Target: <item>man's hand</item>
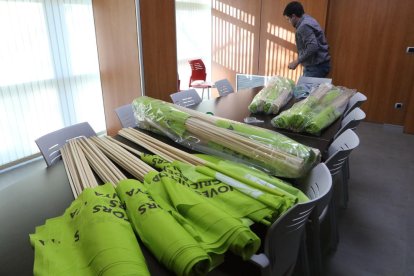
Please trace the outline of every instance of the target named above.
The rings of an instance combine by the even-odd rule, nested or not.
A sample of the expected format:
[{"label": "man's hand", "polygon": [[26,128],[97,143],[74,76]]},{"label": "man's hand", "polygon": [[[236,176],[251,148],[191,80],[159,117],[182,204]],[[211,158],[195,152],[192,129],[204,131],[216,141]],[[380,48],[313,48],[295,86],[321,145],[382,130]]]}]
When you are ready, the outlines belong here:
[{"label": "man's hand", "polygon": [[288,68],[292,70],[296,69],[299,64],[299,63],[296,59],[294,62],[293,60],[290,64],[289,62]]}]

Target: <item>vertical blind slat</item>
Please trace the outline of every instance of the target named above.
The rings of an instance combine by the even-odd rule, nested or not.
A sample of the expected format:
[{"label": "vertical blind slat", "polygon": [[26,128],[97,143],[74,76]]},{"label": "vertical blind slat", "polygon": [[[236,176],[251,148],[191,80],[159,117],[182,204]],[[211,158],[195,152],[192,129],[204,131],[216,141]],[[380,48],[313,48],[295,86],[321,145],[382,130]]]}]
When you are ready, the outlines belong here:
[{"label": "vertical blind slat", "polygon": [[101,88],[91,0],[79,0],[75,1],[59,0],[0,0],[0,36],[3,40],[0,44],[0,118],[0,127],[2,131],[0,138],[0,166],[39,152],[34,140],[47,133],[79,122],[88,121],[97,132],[104,130],[105,126]]}]

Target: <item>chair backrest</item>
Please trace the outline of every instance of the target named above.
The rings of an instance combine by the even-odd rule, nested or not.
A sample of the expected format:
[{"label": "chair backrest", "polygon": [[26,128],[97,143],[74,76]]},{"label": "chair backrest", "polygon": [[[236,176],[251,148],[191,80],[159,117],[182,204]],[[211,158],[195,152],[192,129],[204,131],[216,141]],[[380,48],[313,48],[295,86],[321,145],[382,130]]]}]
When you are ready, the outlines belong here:
[{"label": "chair backrest", "polygon": [[332,185],[332,179],[329,171],[325,164],[320,163],[309,172],[306,177],[298,180],[298,186],[311,200],[304,203],[299,203],[290,209],[271,225],[267,233],[264,248],[265,255],[268,257],[269,264],[266,268],[262,270],[262,275],[290,275],[295,267],[296,261],[298,256],[301,238],[308,218],[315,206],[320,205],[327,205],[330,197]]},{"label": "chair backrest", "polygon": [[271,77],[269,76],[252,75],[248,74],[236,74],[236,91],[258,87],[265,86],[267,82]]},{"label": "chair backrest", "polygon": [[191,87],[191,83],[198,80],[206,81],[206,69],[204,64],[202,60],[200,59],[196,59],[194,60],[190,60],[188,61],[191,67],[191,74],[189,83],[189,87]]},{"label": "chair backrest", "polygon": [[174,104],[181,106],[187,107],[190,106],[195,105],[201,102],[202,100],[195,89],[188,89],[190,90],[185,90],[175,93],[171,94],[170,96]]},{"label": "chair backrest", "polygon": [[68,140],[79,137],[87,137],[96,136],[95,132],[92,128],[87,122],[81,123],[66,127],[56,131],[47,134],[35,140],[36,143],[40,151],[46,162],[47,166],[51,166],[59,160],[61,156],[60,149]]},{"label": "chair backrest", "polygon": [[226,79],[222,79],[215,82],[215,86],[218,91],[220,96],[224,96],[234,92],[234,90],[230,82]]},{"label": "chair backrest", "polygon": [[137,126],[137,122],[135,117],[134,114],[132,104],[127,104],[125,105],[124,105],[115,109],[115,111],[118,117],[123,128],[131,127],[135,127]]},{"label": "chair backrest", "polygon": [[358,107],[356,107],[346,116],[342,119],[341,123],[341,127],[335,135],[334,138],[335,139],[348,129],[353,129],[353,130],[359,125],[361,121],[365,119],[366,115],[364,111]]},{"label": "chair backrest", "polygon": [[329,147],[328,152],[328,159],[324,162],[328,168],[333,176],[341,172],[342,166],[354,148],[355,149],[359,144],[359,138],[357,134],[351,129],[347,129],[347,130],[343,132],[340,136],[335,139]]},{"label": "chair backrest", "polygon": [[332,83],[332,79],[328,78],[324,78],[308,77],[301,76],[298,80],[293,90],[294,97],[299,98],[304,98],[308,96],[313,90],[317,88],[320,84],[325,83],[331,84]]},{"label": "chair backrest", "polygon": [[361,92],[357,92],[350,98],[346,109],[344,112],[344,118],[348,114],[354,109],[361,106],[366,100],[367,102],[367,97],[362,93]]}]

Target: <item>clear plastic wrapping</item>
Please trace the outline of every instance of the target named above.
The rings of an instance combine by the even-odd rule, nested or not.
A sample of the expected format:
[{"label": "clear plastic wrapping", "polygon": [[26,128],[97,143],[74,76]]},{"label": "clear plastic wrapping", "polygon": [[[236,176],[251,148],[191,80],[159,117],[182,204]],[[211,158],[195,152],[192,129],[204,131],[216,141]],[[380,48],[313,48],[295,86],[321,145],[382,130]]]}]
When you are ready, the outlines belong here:
[{"label": "clear plastic wrapping", "polygon": [[143,96],[134,100],[133,105],[139,128],[155,131],[169,137],[176,142],[191,149],[204,153],[219,156],[223,158],[246,163],[261,168],[273,175],[290,178],[297,178],[302,176],[320,160],[320,152],[316,149],[305,146],[281,134],[265,129],[209,115],[186,108],[177,106],[163,101]]},{"label": "clear plastic wrapping", "polygon": [[277,114],[280,110],[292,97],[292,91],[294,87],[294,83],[292,80],[279,76],[275,76],[269,79],[267,84],[254,98],[251,103],[248,107],[252,113],[258,113],[263,112],[267,114]]},{"label": "clear plastic wrapping", "polygon": [[284,111],[274,118],[272,119],[271,123],[276,127],[290,130],[296,132],[304,132],[316,135],[320,135],[321,131],[327,127],[343,114],[350,98],[357,91],[341,87],[336,87],[330,84],[323,83],[316,89],[305,99],[296,103],[289,109]]}]

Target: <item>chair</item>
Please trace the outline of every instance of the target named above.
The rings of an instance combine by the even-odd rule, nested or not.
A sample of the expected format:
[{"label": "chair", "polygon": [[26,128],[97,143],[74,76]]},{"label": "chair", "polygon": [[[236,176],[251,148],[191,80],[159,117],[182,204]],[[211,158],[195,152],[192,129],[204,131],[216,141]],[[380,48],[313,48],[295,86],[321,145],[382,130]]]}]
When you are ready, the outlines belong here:
[{"label": "chair", "polygon": [[202,100],[195,89],[192,89],[188,90],[184,90],[170,95],[171,98],[174,104],[181,106],[187,107],[191,106],[196,105],[202,101]]},{"label": "chair", "polygon": [[115,111],[118,117],[123,128],[134,127],[138,126],[137,125],[136,119],[134,115],[132,104],[128,104],[124,105],[115,109]]},{"label": "chair", "polygon": [[243,74],[236,74],[236,91],[242,90],[245,89],[249,89],[257,87],[265,86],[267,82],[271,77],[257,75]]},{"label": "chair", "polygon": [[92,128],[87,122],[81,123],[66,127],[56,131],[47,134],[35,140],[36,143],[48,167],[53,165],[59,160],[61,156],[60,149],[68,140],[79,137],[87,137],[96,136],[95,132]]},{"label": "chair", "polygon": [[367,102],[367,97],[362,93],[360,92],[355,93],[350,99],[348,103],[347,109],[344,112],[343,117],[347,116],[352,110],[356,108],[361,106],[366,100]]},{"label": "chair", "polygon": [[[335,139],[345,131],[345,130],[350,129],[354,130],[360,123],[361,121],[365,119],[366,115],[359,107],[356,107],[346,116],[342,119],[341,123],[341,127],[339,131],[335,134],[334,139]],[[349,168],[349,163],[347,158],[343,166],[343,171],[345,179],[349,179],[350,175]]]},{"label": "chair", "polygon": [[189,60],[189,63],[192,71],[189,82],[189,87],[197,88],[201,88],[202,90],[202,97],[204,100],[204,90],[207,89],[208,95],[208,100],[210,96],[210,88],[212,87],[212,83],[206,82],[206,75],[207,77],[205,65],[201,59],[196,59],[194,60]]},{"label": "chair", "polygon": [[230,82],[226,79],[222,79],[215,82],[215,86],[217,89],[220,96],[225,96],[229,94],[234,92],[234,90]]},{"label": "chair", "polygon": [[359,138],[355,132],[351,129],[346,129],[340,136],[335,139],[329,147],[328,152],[328,158],[325,162],[331,173],[334,180],[338,179],[338,176],[341,182],[342,202],[342,206],[346,207],[348,199],[348,193],[347,180],[343,171],[343,166],[353,149],[355,149],[359,144]]},{"label": "chair", "polygon": [[302,236],[307,220],[315,206],[320,206],[320,208],[328,204],[332,185],[332,179],[328,169],[325,164],[320,163],[310,171],[306,177],[298,180],[298,187],[310,197],[310,201],[303,203],[298,203],[277,219],[267,231],[264,247],[264,253],[253,255],[251,261],[255,263],[261,267],[262,275],[290,275],[294,269],[298,255]]},{"label": "chair", "polygon": [[342,133],[348,129],[353,129],[353,130],[359,125],[361,121],[365,119],[366,115],[364,111],[358,107],[356,107],[346,116],[342,119],[341,123],[341,127],[335,135],[334,138],[335,139],[341,135]]}]

